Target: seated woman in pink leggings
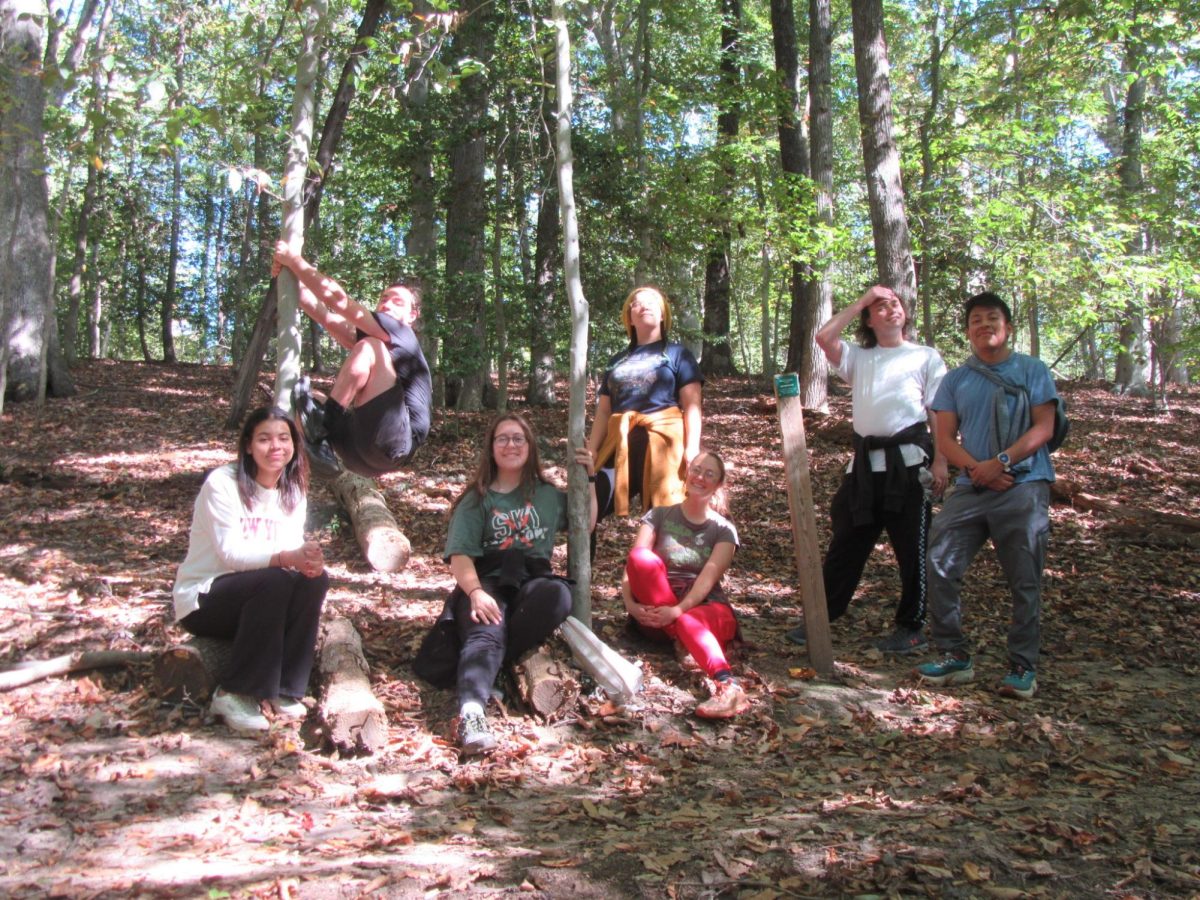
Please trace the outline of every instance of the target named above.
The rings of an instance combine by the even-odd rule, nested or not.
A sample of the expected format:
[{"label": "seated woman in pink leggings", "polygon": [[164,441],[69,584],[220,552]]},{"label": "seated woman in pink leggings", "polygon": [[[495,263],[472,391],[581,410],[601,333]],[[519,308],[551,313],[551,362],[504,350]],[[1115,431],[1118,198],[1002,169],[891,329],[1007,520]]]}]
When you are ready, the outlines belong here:
[{"label": "seated woman in pink leggings", "polygon": [[735,526],[719,512],[726,466],[717,454],[703,449],[692,461],[687,471],[685,500],[676,506],[656,506],[646,513],[627,562],[622,590],[625,607],[640,629],[650,637],[668,637],[681,644],[715,685],[711,698],[697,706],[696,714],[705,718],[730,718],[748,709],[749,699],[734,678],[723,648],[737,636],[737,621],[720,584],[739,544]]}]

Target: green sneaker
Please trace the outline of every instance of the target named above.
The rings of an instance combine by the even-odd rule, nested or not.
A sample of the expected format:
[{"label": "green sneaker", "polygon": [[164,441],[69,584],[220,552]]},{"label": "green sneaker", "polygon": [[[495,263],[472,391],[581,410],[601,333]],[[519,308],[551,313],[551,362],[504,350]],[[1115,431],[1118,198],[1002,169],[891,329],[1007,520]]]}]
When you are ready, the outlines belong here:
[{"label": "green sneaker", "polygon": [[972,658],[967,654],[959,652],[950,652],[942,659],[936,662],[925,663],[916,667],[915,672],[920,680],[928,684],[940,686],[946,686],[974,681],[974,671]]},{"label": "green sneaker", "polygon": [[1005,696],[1016,697],[1024,699],[1031,699],[1037,691],[1037,683],[1034,671],[1019,665],[1014,665],[1006,676],[1002,679],[998,688],[999,693]]}]

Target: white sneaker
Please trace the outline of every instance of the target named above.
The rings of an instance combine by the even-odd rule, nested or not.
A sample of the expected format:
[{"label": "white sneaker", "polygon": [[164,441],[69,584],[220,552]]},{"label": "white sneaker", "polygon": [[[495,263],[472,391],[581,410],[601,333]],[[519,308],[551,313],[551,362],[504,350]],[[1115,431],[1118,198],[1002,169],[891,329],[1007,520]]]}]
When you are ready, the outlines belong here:
[{"label": "white sneaker", "polygon": [[280,696],[273,701],[273,705],[276,712],[280,717],[291,719],[303,719],[307,717],[308,709],[300,699],[283,696]]},{"label": "white sneaker", "polygon": [[234,731],[246,732],[269,731],[270,725],[260,709],[258,701],[251,697],[226,692],[218,688],[214,693],[210,708],[210,715],[223,719],[226,725]]}]

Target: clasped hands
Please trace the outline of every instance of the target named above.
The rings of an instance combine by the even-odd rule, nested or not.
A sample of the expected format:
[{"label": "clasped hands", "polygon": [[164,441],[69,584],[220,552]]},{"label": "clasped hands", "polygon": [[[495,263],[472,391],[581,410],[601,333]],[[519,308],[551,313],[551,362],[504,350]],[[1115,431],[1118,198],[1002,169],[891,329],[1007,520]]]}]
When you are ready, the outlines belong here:
[{"label": "clasped hands", "polygon": [[280,564],[284,567],[297,570],[306,577],[313,578],[323,573],[325,568],[321,546],[315,541],[305,541],[300,547],[287,551],[282,551],[279,555]]}]

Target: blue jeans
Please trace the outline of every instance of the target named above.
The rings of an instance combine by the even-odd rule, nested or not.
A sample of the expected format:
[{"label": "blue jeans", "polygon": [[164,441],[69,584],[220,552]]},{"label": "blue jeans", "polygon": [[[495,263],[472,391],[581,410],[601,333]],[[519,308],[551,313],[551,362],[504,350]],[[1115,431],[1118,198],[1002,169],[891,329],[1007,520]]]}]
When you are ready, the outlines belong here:
[{"label": "blue jeans", "polygon": [[1039,653],[1041,584],[1049,532],[1049,483],[1043,480],[1018,484],[1004,492],[978,491],[969,486],[960,486],[950,494],[930,526],[927,573],[931,637],[939,650],[969,652],[969,645],[962,628],[961,591],[964,574],[986,540],[990,537],[1011,592],[1012,614],[1007,637],[1009,662],[1036,671]]}]

